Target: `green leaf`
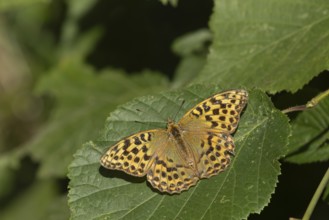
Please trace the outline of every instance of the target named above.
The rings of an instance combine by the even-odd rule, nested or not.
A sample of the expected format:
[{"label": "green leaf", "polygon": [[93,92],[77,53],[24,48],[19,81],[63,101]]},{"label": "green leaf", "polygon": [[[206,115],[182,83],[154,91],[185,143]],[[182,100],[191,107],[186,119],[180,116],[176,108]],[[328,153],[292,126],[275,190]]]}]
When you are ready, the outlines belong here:
[{"label": "green leaf", "polygon": [[39,176],[57,176],[62,177],[66,175],[67,171],[67,167],[71,161],[74,153],[83,143],[97,137],[106,117],[117,105],[126,101],[136,96],[148,94],[163,89],[166,84],[166,80],[159,75],[147,71],[137,76],[126,76],[122,71],[107,70],[97,75],[90,67],[79,63],[67,63],[63,63],[42,79],[38,86],[37,90],[39,94],[49,93],[55,97],[57,106],[52,113],[48,122],[40,130],[37,135],[27,146],[29,148],[32,155],[36,160],[42,162],[39,171]]},{"label": "green leaf", "polygon": [[329,160],[329,129],[328,131],[329,123],[329,97],[325,97],[319,104],[313,108],[305,111],[299,114],[292,124],[292,135],[288,146],[290,155],[284,160],[295,163],[308,163],[321,161],[325,161]]},{"label": "green leaf", "polygon": [[180,62],[176,69],[173,82],[172,84],[172,88],[180,88],[189,84],[200,72],[203,68],[206,62],[206,58],[204,56],[196,55],[190,55],[185,57],[180,61]]},{"label": "green leaf", "polygon": [[90,0],[67,0],[68,8],[68,16],[73,18],[76,20],[77,20],[83,17],[97,2],[98,1]]},{"label": "green leaf", "polygon": [[161,3],[165,5],[170,4],[175,7],[177,6],[178,2],[178,0],[160,0]]},{"label": "green leaf", "polygon": [[81,36],[79,29],[79,19],[89,11],[92,6],[96,4],[98,1],[90,0],[67,0],[68,8],[67,16],[63,25],[62,35],[60,41],[61,45],[61,49],[64,53],[64,55],[68,55],[75,59],[84,58],[88,52],[90,52],[94,45],[96,41],[100,36],[102,31],[100,27],[94,27],[90,30],[89,30]]},{"label": "green leaf", "polygon": [[97,41],[100,37],[102,34],[102,30],[99,28],[94,28],[87,32],[83,34],[80,34],[78,38],[77,38],[76,34],[74,29],[76,28],[77,24],[73,22],[74,24],[65,27],[66,31],[67,32],[63,32],[63,34],[61,44],[59,59],[63,62],[68,62],[66,61],[75,62],[83,62],[86,58],[87,56],[94,47]]},{"label": "green leaf", "polygon": [[190,83],[200,72],[203,68],[206,62],[206,56],[208,49],[207,43],[209,43],[211,39],[211,35],[208,29],[201,29],[190,33],[186,34],[177,38],[172,45],[172,49],[175,54],[181,56],[181,60],[179,64],[176,69],[172,86],[174,88],[179,88]]},{"label": "green leaf", "polygon": [[[8,32],[9,37],[11,45],[8,44],[1,46],[5,48],[2,50],[15,48],[14,54],[8,54],[9,59],[16,56],[16,64],[9,66],[15,69],[25,68],[21,72],[27,73],[27,77],[23,79],[25,83],[30,83],[31,79],[35,79],[45,68],[54,63],[56,59],[57,52],[54,40],[55,36],[51,35],[50,30],[43,28],[51,23],[50,18],[53,14],[49,12],[49,7],[51,7],[50,1],[42,0],[8,0],[8,2],[21,7],[16,7],[10,8],[5,14],[6,19],[2,19],[1,29],[2,29]],[[6,55],[1,55],[5,57],[4,62],[8,59]],[[3,66],[1,63],[1,66],[5,68],[9,63]],[[42,3],[35,3],[37,2],[44,2]],[[23,64],[25,66],[19,66]],[[11,83],[5,83],[9,85]]]},{"label": "green leaf", "polygon": [[324,27],[329,27],[329,0],[315,0],[310,4],[310,0],[270,0],[266,1],[260,0],[246,0],[242,1],[222,0],[216,0],[213,14],[210,23],[210,27],[214,35],[207,64],[197,81],[200,82],[224,84],[226,88],[245,86],[249,88],[254,87],[273,93],[284,90],[294,92],[301,88],[322,71],[329,68],[328,56],[329,50],[329,29]]},{"label": "green leaf", "polygon": [[203,53],[209,49],[205,47],[206,43],[211,41],[212,36],[211,35],[210,31],[207,29],[199,29],[199,30],[186,34],[175,39],[175,40],[172,46],[172,50],[178,55],[182,56],[182,57],[190,55],[197,53]]},{"label": "green leaf", "polygon": [[[220,91],[217,86],[194,86],[178,92],[163,93],[159,95],[142,97],[123,105],[113,112],[106,123],[106,128],[104,137],[105,141],[98,144],[91,142],[85,144],[83,148],[77,151],[69,168],[70,187],[69,196],[69,204],[72,214],[72,219],[183,219],[237,219],[246,218],[251,213],[259,213],[269,201],[277,182],[277,177],[280,173],[280,164],[277,160],[286,153],[286,147],[290,129],[287,118],[280,112],[273,108],[272,104],[264,94],[258,91],[250,91],[250,99],[246,109],[242,116],[239,127],[234,136],[236,147],[236,154],[227,170],[216,176],[206,180],[202,180],[194,187],[178,195],[161,194],[151,188],[144,178],[138,178],[127,175],[119,171],[106,170],[100,167],[99,158],[113,144],[125,136],[141,130],[154,128],[165,127],[166,119],[175,115],[180,107],[182,100],[186,101],[179,116],[205,98],[214,93]],[[134,122],[139,121],[143,123]]]}]

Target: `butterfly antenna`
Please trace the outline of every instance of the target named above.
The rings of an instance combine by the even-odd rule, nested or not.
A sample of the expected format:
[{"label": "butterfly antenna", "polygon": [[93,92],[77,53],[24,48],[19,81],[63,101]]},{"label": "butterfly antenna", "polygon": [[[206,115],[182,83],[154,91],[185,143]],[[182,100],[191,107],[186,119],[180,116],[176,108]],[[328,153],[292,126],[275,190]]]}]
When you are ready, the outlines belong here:
[{"label": "butterfly antenna", "polygon": [[182,102],[180,106],[173,119],[175,121],[176,118],[178,114],[182,108],[185,102],[185,100],[182,100]]}]

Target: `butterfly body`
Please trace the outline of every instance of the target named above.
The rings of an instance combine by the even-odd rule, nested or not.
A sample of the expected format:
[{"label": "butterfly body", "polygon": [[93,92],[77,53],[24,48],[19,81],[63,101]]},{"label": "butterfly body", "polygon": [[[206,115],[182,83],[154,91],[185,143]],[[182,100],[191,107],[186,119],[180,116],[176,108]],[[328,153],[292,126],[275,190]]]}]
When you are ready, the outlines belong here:
[{"label": "butterfly body", "polygon": [[140,132],[125,138],[110,148],[101,158],[101,163],[105,168],[121,170],[131,175],[142,177],[146,175],[148,180],[153,187],[163,192],[171,193],[178,193],[189,188],[197,183],[199,179],[211,177],[226,169],[230,162],[230,158],[234,151],[234,144],[231,134],[236,130],[241,112],[247,103],[248,95],[245,90],[229,90],[212,96],[198,104],[184,115],[176,124],[173,120],[168,120],[167,129],[155,129]]},{"label": "butterfly body", "polygon": [[171,133],[171,138],[174,143],[175,146],[178,150],[178,152],[181,158],[186,161],[187,165],[192,169],[195,169],[196,167],[195,159],[193,155],[193,153],[188,145],[184,140],[184,133],[187,133],[178,125],[180,124],[176,124],[172,121],[170,120],[168,121],[167,130],[170,135]]}]

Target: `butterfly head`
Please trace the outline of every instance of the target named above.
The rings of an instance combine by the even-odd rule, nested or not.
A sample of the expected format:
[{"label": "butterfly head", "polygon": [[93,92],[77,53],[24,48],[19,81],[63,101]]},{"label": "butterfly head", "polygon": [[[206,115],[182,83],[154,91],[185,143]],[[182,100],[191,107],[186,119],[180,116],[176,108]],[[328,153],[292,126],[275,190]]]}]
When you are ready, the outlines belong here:
[{"label": "butterfly head", "polygon": [[170,118],[168,118],[167,127],[167,131],[174,136],[180,136],[180,129],[179,125],[175,123],[175,121]]}]

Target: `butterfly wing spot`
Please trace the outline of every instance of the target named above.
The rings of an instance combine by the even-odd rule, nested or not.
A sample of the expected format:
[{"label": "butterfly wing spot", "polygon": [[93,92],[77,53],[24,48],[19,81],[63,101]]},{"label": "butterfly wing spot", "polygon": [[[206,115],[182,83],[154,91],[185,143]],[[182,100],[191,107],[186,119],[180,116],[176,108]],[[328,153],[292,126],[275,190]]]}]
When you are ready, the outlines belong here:
[{"label": "butterfly wing spot", "polygon": [[202,107],[205,112],[208,112],[211,108],[208,104],[207,106],[207,102],[203,102]]},{"label": "butterfly wing spot", "polygon": [[215,115],[219,115],[219,109],[217,108],[212,110],[214,111],[212,112],[214,116]]},{"label": "butterfly wing spot", "polygon": [[108,150],[102,157],[100,163],[106,168],[110,169],[121,170],[129,174],[136,176],[142,176],[146,175],[147,169],[150,165],[152,154],[152,150],[150,150],[150,145],[149,141],[152,140],[153,133],[149,132],[144,132],[133,135],[122,140]]}]

